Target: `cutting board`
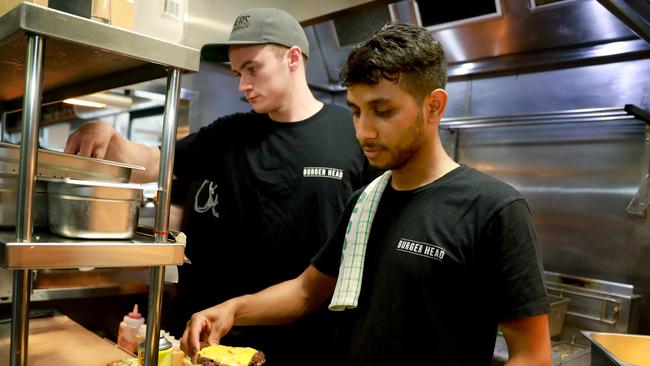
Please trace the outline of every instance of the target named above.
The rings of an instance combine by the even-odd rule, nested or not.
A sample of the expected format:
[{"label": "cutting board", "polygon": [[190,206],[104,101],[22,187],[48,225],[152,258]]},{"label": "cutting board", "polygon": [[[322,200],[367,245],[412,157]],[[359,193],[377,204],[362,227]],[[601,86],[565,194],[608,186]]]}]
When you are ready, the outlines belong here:
[{"label": "cutting board", "polygon": [[[125,352],[112,342],[100,337],[83,327],[66,316],[61,315],[52,317],[34,319],[30,320],[30,331],[28,345],[28,366],[105,366],[110,362],[130,357],[129,353]],[[0,365],[9,365],[9,358],[10,336],[11,332],[10,323],[0,324]]]}]

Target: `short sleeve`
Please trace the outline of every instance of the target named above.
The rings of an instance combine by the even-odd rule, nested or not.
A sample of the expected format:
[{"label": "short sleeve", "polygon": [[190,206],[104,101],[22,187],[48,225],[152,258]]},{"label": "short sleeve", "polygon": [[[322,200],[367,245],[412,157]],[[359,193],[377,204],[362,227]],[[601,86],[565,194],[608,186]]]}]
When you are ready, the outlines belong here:
[{"label": "short sleeve", "polygon": [[335,230],[327,242],[316,255],[312,258],[311,263],[321,272],[334,277],[338,276],[344,240],[349,220],[354,206],[363,189],[362,189],[355,192],[348,201]]},{"label": "short sleeve", "polygon": [[175,176],[186,178],[195,178],[202,174],[205,169],[208,162],[213,164],[216,162],[214,158],[220,156],[220,151],[224,150],[228,144],[240,139],[239,135],[240,131],[235,127],[239,124],[243,124],[250,119],[249,114],[237,113],[220,118],[208,125],[203,127],[197,131],[176,142],[173,172]]},{"label": "short sleeve", "polygon": [[549,305],[545,287],[541,255],[537,237],[533,224],[529,208],[524,199],[516,199],[503,206],[491,219],[486,228],[486,233],[490,243],[490,263],[493,273],[495,294],[498,301],[497,308],[497,315],[499,320],[517,319],[541,314],[549,312]]}]

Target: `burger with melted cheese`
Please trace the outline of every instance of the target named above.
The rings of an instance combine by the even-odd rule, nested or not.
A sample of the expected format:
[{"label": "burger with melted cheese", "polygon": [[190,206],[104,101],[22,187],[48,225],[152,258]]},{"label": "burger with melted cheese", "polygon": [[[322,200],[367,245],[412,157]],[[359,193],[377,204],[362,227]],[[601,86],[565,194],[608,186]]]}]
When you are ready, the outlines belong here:
[{"label": "burger with melted cheese", "polygon": [[[257,350],[249,347],[233,347],[221,345],[211,345],[200,350],[196,356],[197,364],[201,366],[262,366],[266,360],[263,352]],[[192,364],[186,361],[186,365],[192,365]]]}]

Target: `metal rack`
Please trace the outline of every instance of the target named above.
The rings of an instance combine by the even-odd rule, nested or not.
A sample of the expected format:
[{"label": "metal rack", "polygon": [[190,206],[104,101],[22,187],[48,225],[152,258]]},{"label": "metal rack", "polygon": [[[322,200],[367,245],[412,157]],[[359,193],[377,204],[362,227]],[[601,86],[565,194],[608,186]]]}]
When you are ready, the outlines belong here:
[{"label": "metal rack", "polygon": [[550,294],[571,299],[566,315],[566,322],[583,329],[627,333],[637,324],[639,315],[636,306],[641,296],[634,293],[634,287],[628,284],[620,283],[545,271],[545,277],[547,288]]},{"label": "metal rack", "polygon": [[[0,109],[2,113],[22,109],[22,134],[20,154],[16,231],[12,233],[0,233],[0,266],[13,270],[12,318],[10,356],[10,366],[27,365],[29,296],[31,285],[31,268],[72,268],[80,266],[150,266],[149,309],[145,356],[146,365],[157,365],[159,325],[165,264],[182,264],[184,245],[167,242],[171,181],[181,73],[199,71],[199,51],[54,10],[23,2],[0,18]],[[167,76],[167,88],[164,112],[159,181],[159,203],[156,213],[154,239],[137,237],[130,241],[72,241],[44,234],[33,235],[32,203],[37,160],[37,144],[41,105],[70,97]]]},{"label": "metal rack", "polygon": [[481,128],[550,125],[562,126],[568,124],[599,122],[615,122],[623,120],[630,120],[641,119],[650,125],[650,114],[646,111],[634,105],[629,104],[621,108],[602,108],[582,109],[542,113],[505,116],[483,117],[465,117],[445,118],[441,119],[440,128],[450,130]]}]

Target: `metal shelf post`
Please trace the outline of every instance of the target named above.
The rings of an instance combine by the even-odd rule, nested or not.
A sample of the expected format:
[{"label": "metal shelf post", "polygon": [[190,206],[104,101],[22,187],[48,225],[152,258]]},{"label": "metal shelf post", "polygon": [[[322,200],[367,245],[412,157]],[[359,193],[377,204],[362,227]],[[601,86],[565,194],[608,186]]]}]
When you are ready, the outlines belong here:
[{"label": "metal shelf post", "polygon": [[[35,176],[37,161],[38,136],[43,78],[43,69],[45,41],[42,36],[35,34],[28,34],[26,54],[25,80],[23,106],[21,147],[20,154],[18,192],[16,215],[16,242],[31,242],[33,224],[32,207]],[[27,350],[29,327],[29,297],[31,289],[31,270],[27,269],[14,270],[13,280],[10,361],[10,366],[27,366]]]},{"label": "metal shelf post", "polygon": [[[156,210],[154,239],[155,243],[163,243],[167,241],[169,219],[169,212],[173,162],[178,114],[178,106],[180,94],[180,70],[171,68],[168,72],[165,108],[163,118],[163,131],[160,157],[158,206]],[[148,316],[150,322],[147,327],[145,357],[145,366],[158,365],[159,332],[165,269],[164,265],[150,268],[150,278]]]}]

